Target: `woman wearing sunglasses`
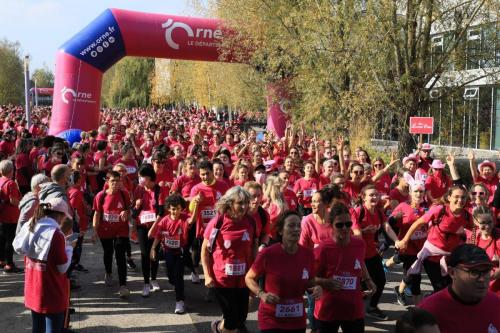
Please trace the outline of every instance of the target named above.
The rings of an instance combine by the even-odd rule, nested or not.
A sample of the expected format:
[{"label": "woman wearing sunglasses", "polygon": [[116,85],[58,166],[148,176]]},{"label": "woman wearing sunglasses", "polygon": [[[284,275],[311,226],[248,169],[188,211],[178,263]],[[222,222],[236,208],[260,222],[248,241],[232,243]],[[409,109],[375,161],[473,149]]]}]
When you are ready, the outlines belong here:
[{"label": "woman wearing sunglasses", "polygon": [[319,332],[337,332],[341,326],[343,333],[364,332],[363,293],[361,287],[361,282],[365,283],[368,289],[366,293],[371,294],[375,292],[377,288],[372,280],[364,262],[366,246],[362,239],[355,237],[351,237],[351,229],[353,225],[348,207],[339,202],[334,202],[330,210],[328,222],[332,227],[332,237],[324,241],[315,249],[315,267],[317,275],[316,281],[324,290],[322,297],[316,302],[314,314],[320,328]]},{"label": "woman wearing sunglasses", "polygon": [[[417,306],[421,299],[421,291],[420,286],[421,278],[421,274],[414,274],[410,275],[406,272],[416,260],[419,252],[422,248],[427,236],[427,225],[422,225],[410,238],[407,249],[395,252],[394,256],[385,262],[386,267],[391,267],[395,264],[403,263],[403,278],[399,285],[394,288],[397,298],[398,303],[404,306],[408,305],[404,294],[404,290],[408,284],[411,290],[414,304]],[[405,173],[405,177],[410,189],[410,201],[401,203],[393,210],[389,220],[394,219],[399,230],[398,238],[403,239],[407,231],[416,220],[424,214],[427,209],[424,201],[425,197],[425,185],[423,181],[414,179],[409,173]]]},{"label": "woman wearing sunglasses", "polygon": [[471,186],[469,194],[471,200],[468,202],[467,209],[471,215],[476,208],[482,206],[489,208],[491,212],[495,222],[496,222],[496,209],[493,207],[489,207],[488,203],[490,195],[489,191],[485,185],[481,183],[476,183]]},{"label": "woman wearing sunglasses", "polygon": [[487,206],[483,205],[474,208],[472,216],[473,216],[474,226],[472,231],[467,231],[467,242],[477,246],[483,248],[493,262],[493,266],[490,278],[490,290],[494,292],[498,295],[500,295],[500,271],[499,267],[500,247],[500,229],[494,227],[492,212]]}]

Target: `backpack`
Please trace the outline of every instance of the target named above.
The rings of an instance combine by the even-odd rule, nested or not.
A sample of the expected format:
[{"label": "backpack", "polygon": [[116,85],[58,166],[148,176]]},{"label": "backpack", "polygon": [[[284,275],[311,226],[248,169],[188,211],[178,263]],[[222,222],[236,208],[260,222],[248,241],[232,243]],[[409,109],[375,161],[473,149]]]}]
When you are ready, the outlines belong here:
[{"label": "backpack", "polygon": [[[438,215],[437,219],[432,221],[432,225],[433,227],[437,227],[440,232],[445,235],[445,239],[447,240],[450,236],[455,235],[455,233],[445,232],[439,227],[439,226],[443,219],[446,212],[446,207],[447,206],[443,205]],[[468,221],[470,220],[470,215],[468,211],[464,209],[463,210],[463,214],[464,218]]]},{"label": "backpack", "polygon": [[[161,190],[161,187],[157,184],[155,184],[154,189],[155,209],[156,214],[159,216],[163,216],[164,214],[164,205],[159,202],[159,198]],[[135,206],[132,210],[132,217],[136,219],[139,215],[140,211],[140,209],[135,209]],[[144,194],[144,192],[142,192],[140,197],[142,198]]]},{"label": "backpack", "polygon": [[45,199],[52,198],[63,198],[69,206],[69,199],[66,192],[62,186],[53,182],[48,182],[50,183],[45,183],[40,185],[41,188],[38,196],[40,201],[44,201]]},{"label": "backpack", "polygon": [[9,179],[7,179],[0,187],[0,207],[4,208],[3,207],[4,205],[10,202],[10,199],[7,197],[5,200],[6,194],[5,196],[3,191],[5,186],[5,185],[9,183],[9,181],[13,181]]},{"label": "backpack", "polygon": [[[100,215],[100,218],[102,222],[104,211],[103,207],[106,196],[108,195],[106,191],[104,189],[104,195],[102,195],[99,201],[99,207],[102,207],[102,211],[100,213],[101,217]],[[124,204],[124,211],[128,209],[128,207],[125,194],[123,190],[120,189],[119,191],[121,196],[121,198]]]}]

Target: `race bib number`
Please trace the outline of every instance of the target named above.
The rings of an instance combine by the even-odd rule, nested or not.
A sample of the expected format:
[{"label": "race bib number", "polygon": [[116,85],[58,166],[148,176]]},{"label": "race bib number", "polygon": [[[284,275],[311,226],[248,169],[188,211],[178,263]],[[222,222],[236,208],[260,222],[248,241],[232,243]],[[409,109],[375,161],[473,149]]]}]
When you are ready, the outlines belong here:
[{"label": "race bib number", "polygon": [[136,168],[132,166],[128,166],[126,167],[127,173],[128,174],[132,174],[136,172]]},{"label": "race bib number", "polygon": [[153,222],[157,221],[156,220],[156,214],[153,212],[146,212],[142,214],[141,214],[139,218],[142,225],[143,224]]},{"label": "race bib number", "polygon": [[315,189],[312,189],[308,190],[304,190],[304,197],[312,197],[316,191]]},{"label": "race bib number", "polygon": [[170,238],[165,238],[164,242],[165,246],[169,248],[176,249],[180,248],[180,239]]},{"label": "race bib number", "polygon": [[421,230],[416,230],[412,235],[410,238],[412,240],[418,240],[427,238],[427,233]]},{"label": "race bib number", "polygon": [[342,290],[356,290],[356,283],[357,279],[356,277],[346,276],[338,276],[334,275],[333,278],[333,279],[342,283]]},{"label": "race bib number", "polygon": [[103,220],[106,222],[115,223],[120,221],[120,216],[119,214],[107,213],[103,213]]},{"label": "race bib number", "polygon": [[225,269],[225,274],[228,276],[241,276],[246,274],[246,263],[233,264],[227,263],[226,262]]},{"label": "race bib number", "polygon": [[201,211],[201,218],[205,220],[208,220],[214,218],[216,215],[216,210],[214,209],[206,209]]},{"label": "race bib number", "polygon": [[291,318],[302,317],[304,313],[303,304],[304,303],[296,303],[294,304],[277,304],[276,307],[276,311],[275,316],[278,318]]}]

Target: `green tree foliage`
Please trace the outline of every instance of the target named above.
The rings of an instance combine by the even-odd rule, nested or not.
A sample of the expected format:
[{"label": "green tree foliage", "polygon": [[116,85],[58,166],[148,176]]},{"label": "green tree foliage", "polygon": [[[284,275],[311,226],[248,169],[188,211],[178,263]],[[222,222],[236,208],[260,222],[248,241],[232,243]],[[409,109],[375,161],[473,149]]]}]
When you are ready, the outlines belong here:
[{"label": "green tree foliage", "polygon": [[[213,3],[217,7],[216,15],[226,20],[228,25],[235,33],[226,35],[224,43],[227,52],[248,63],[269,82],[284,80],[288,82],[294,98],[290,113],[295,122],[302,122],[327,134],[334,132],[348,132],[351,137],[357,132],[369,137],[375,123],[384,115],[389,115],[397,125],[401,154],[407,153],[414,145],[413,139],[408,133],[409,117],[429,108],[429,91],[434,87],[427,85],[433,77],[443,81],[451,60],[460,56],[463,51],[468,29],[473,25],[492,19],[491,14],[498,13],[499,2],[492,0],[466,1],[405,0],[349,1],[314,0],[219,0]],[[437,31],[453,31],[453,36],[433,63],[428,61],[433,53],[433,34]],[[454,85],[442,83],[456,89],[465,83],[461,81]]]},{"label": "green tree foliage", "polygon": [[[34,70],[34,71],[31,76],[31,80],[33,83],[36,82],[37,87],[40,88],[53,88],[54,86],[54,75],[50,69],[45,65],[43,66],[45,67]],[[33,84],[32,84],[33,87],[35,85]]]},{"label": "green tree foliage", "polygon": [[19,42],[11,42],[7,40],[0,40],[0,104],[12,103],[16,104],[21,103],[24,97],[24,88],[23,63],[19,53],[20,46]]},{"label": "green tree foliage", "polygon": [[114,66],[104,75],[103,88],[103,105],[113,107],[122,107],[126,108],[137,107],[145,107],[150,105],[151,85],[151,79],[153,75],[154,65],[154,59],[150,58],[136,58],[128,57],[123,59]]}]

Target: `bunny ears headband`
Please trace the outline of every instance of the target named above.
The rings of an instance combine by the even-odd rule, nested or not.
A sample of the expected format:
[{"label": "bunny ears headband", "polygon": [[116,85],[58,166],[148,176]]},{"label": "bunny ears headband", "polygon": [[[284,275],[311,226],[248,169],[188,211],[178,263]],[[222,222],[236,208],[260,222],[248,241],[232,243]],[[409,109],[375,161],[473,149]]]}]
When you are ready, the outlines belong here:
[{"label": "bunny ears headband", "polygon": [[403,176],[406,181],[409,185],[410,191],[412,191],[417,188],[422,188],[424,191],[425,189],[425,181],[422,179],[421,178],[419,173],[416,174],[415,179],[409,172],[405,172]]}]

